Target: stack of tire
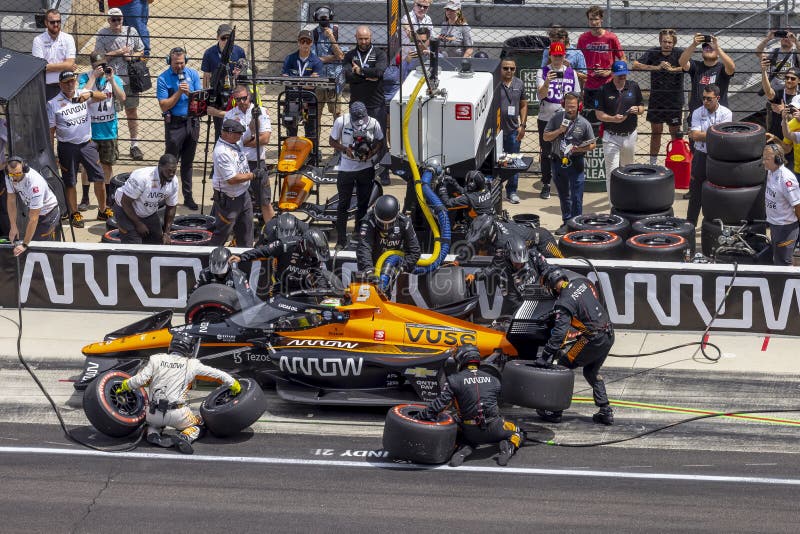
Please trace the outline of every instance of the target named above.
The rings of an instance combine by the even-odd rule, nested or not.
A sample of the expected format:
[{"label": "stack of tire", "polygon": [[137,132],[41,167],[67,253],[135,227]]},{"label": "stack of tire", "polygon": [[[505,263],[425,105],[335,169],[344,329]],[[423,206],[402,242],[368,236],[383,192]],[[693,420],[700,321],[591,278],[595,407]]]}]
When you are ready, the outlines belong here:
[{"label": "stack of tire", "polygon": [[687,220],[665,215],[646,218],[637,221],[632,224],[632,235],[625,243],[628,258],[637,261],[664,261],[679,262],[684,261],[687,252],[693,253],[695,242],[695,226]]},{"label": "stack of tire", "polygon": [[[729,122],[713,125],[708,129],[706,142],[707,150],[707,179],[702,188],[702,205],[703,221],[701,231],[701,242],[703,254],[709,257],[713,257],[721,230],[719,223],[714,221],[718,219],[727,224],[739,224],[743,221],[760,220],[765,219],[765,204],[764,200],[766,171],[761,161],[761,157],[766,140],[765,128],[757,124],[745,122]],[[767,226],[763,223],[750,224],[749,231],[764,234]]]},{"label": "stack of tire", "polygon": [[625,254],[625,248],[624,244],[631,231],[631,226],[628,220],[619,215],[611,214],[592,214],[578,215],[567,221],[569,232],[560,238],[559,247],[564,257],[581,257],[589,259],[621,259]]},{"label": "stack of tire", "polygon": [[672,207],[675,195],[674,176],[672,171],[663,166],[644,164],[631,164],[616,169],[611,173],[609,194],[612,207],[611,214],[623,217],[632,224],[639,220],[651,217],[673,215]]}]

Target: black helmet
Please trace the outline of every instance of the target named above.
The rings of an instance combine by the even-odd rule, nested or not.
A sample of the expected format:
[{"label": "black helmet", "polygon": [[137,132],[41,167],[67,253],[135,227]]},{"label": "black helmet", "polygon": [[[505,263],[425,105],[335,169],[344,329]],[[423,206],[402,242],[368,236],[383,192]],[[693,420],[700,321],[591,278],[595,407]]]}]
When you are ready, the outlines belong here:
[{"label": "black helmet", "polygon": [[490,214],[482,214],[473,219],[465,236],[465,240],[470,243],[482,243],[484,244],[493,243],[497,234],[497,229],[494,223],[494,217]]},{"label": "black helmet", "polygon": [[460,346],[454,354],[453,358],[456,363],[459,370],[461,370],[471,364],[476,365],[480,364],[481,358],[480,353],[475,345],[471,344],[465,344]]},{"label": "black helmet", "polygon": [[298,227],[298,219],[293,215],[287,212],[283,212],[276,218],[275,231],[276,238],[282,240],[297,235],[299,230]]},{"label": "black helmet", "polygon": [[229,267],[228,261],[231,256],[231,252],[226,248],[222,246],[218,246],[210,253],[209,260],[209,267],[212,274],[219,276],[227,274]]},{"label": "black helmet", "polygon": [[300,242],[300,252],[307,256],[310,260],[317,262],[327,262],[330,258],[330,251],[327,239],[324,233],[320,230],[315,228],[311,228],[304,233]]},{"label": "black helmet", "polygon": [[393,195],[381,195],[376,201],[373,207],[373,216],[379,228],[384,231],[389,230],[394,223],[400,211],[400,206],[398,201]]},{"label": "black helmet", "polygon": [[177,331],[172,333],[172,339],[168,348],[168,353],[173,354],[178,354],[187,357],[193,357],[197,343],[197,339],[184,331]]},{"label": "black helmet", "polygon": [[508,261],[515,264],[523,263],[527,262],[529,253],[528,249],[524,240],[519,236],[515,235],[511,235],[505,246],[505,254]]},{"label": "black helmet", "polygon": [[480,171],[474,170],[467,173],[466,178],[466,187],[467,191],[471,192],[475,192],[480,191],[484,189],[486,185],[485,177]]},{"label": "black helmet", "polygon": [[568,281],[568,278],[564,271],[559,268],[553,268],[543,274],[543,282],[545,286],[555,291],[559,290],[559,286],[561,281]]}]

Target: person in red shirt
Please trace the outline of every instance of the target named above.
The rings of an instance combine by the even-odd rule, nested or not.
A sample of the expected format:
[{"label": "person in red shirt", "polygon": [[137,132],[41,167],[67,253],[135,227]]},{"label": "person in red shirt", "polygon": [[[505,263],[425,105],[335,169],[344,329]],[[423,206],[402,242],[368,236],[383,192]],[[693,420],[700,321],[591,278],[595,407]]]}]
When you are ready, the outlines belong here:
[{"label": "person in red shirt", "polygon": [[598,6],[591,6],[586,12],[590,30],[584,33],[579,37],[577,45],[585,57],[588,73],[584,86],[584,101],[586,108],[593,109],[597,107],[597,99],[601,87],[612,79],[611,66],[615,60],[625,60],[625,55],[618,37],[612,32],[603,28],[604,10]]}]

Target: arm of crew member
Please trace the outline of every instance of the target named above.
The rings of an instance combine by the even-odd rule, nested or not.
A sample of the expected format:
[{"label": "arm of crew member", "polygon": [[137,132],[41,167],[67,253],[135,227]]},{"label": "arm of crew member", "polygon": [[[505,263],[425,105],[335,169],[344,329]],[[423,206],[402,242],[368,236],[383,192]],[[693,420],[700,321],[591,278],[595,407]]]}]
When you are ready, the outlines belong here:
[{"label": "arm of crew member", "polygon": [[75,57],[67,58],[64,61],[56,63],[48,63],[46,66],[46,72],[60,72],[64,71],[73,70],[76,68]]},{"label": "arm of crew member", "polygon": [[329,145],[337,151],[346,155],[351,159],[355,159],[352,149],[344,145],[338,140],[333,137],[329,137]]},{"label": "arm of crew member", "polygon": [[[25,234],[23,238],[23,242],[26,246],[32,241],[34,236],[41,210],[39,207],[35,209],[30,209],[28,212],[28,222],[27,222]],[[10,209],[8,214],[11,215]],[[14,215],[16,216],[16,212]]]},{"label": "arm of crew member", "polygon": [[796,216],[800,221],[800,204],[794,206],[794,211]]},{"label": "arm of crew member", "polygon": [[230,184],[237,184],[247,182],[253,180],[255,176],[253,172],[248,172],[244,173],[237,173],[232,177],[225,180]]},{"label": "arm of crew member", "polygon": [[[271,136],[271,131],[264,131],[259,134],[258,142],[261,147],[263,147],[269,143]],[[252,136],[247,142],[243,143],[243,146],[251,148],[256,148],[256,137]],[[254,119],[250,126],[251,131],[255,131],[254,126],[256,119]]]},{"label": "arm of crew member", "polygon": [[16,196],[13,192],[7,191],[6,194],[6,200],[7,212],[9,220],[10,229],[9,230],[9,240],[13,242],[19,237],[19,232],[17,226]]},{"label": "arm of crew member", "polygon": [[164,215],[163,235],[167,237],[172,226],[176,212],[176,206],[168,206],[167,204]]},{"label": "arm of crew member", "polygon": [[705,142],[706,140],[707,134],[705,131],[697,130],[692,130],[689,135],[690,139],[696,142]]}]

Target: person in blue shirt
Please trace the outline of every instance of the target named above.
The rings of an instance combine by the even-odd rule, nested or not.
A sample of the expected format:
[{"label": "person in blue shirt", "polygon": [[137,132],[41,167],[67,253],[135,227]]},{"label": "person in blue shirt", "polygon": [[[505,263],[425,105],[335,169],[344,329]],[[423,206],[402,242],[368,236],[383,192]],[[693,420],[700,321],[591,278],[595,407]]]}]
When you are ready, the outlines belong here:
[{"label": "person in blue shirt", "polygon": [[[213,75],[218,68],[222,59],[223,51],[233,30],[229,24],[221,24],[217,31],[217,43],[206,50],[203,56],[200,70],[203,74],[203,88],[211,88],[212,79]],[[239,60],[246,60],[246,53],[240,46],[233,44],[231,50],[225,82],[225,91],[222,96],[222,100],[227,102],[231,89],[236,84],[236,79],[242,71],[242,64]],[[217,114],[213,114],[209,108],[209,114],[213,116],[215,132],[215,141],[219,136],[225,110],[224,108]]]},{"label": "person in blue shirt", "polygon": [[[283,121],[289,136],[296,136],[298,131],[298,119],[302,117],[305,136],[317,143],[318,107],[316,101],[316,97],[304,92],[294,91],[286,91],[286,108],[283,115]],[[298,51],[290,54],[285,58],[282,70],[282,76],[303,77],[319,77],[324,75],[325,67],[321,59],[314,54],[312,49],[313,41],[312,31],[307,30],[301,30],[298,35]]]},{"label": "person in blue shirt", "polygon": [[[558,42],[564,44],[566,51],[565,61],[566,65],[576,70],[582,87],[587,77],[587,69],[585,57],[580,50],[570,46],[568,32],[563,26],[554,24],[550,28],[548,34],[551,43]],[[547,67],[549,61],[549,49],[545,48],[543,54],[541,68]]]},{"label": "person in blue shirt", "polygon": [[344,80],[342,61],[348,48],[338,44],[339,34],[339,26],[333,23],[333,9],[328,6],[321,6],[315,10],[313,18],[320,25],[312,30],[313,46],[312,51],[325,64],[324,75],[336,79],[336,87],[332,89],[316,89],[318,102],[327,104],[328,109],[334,119],[341,115],[341,96]]},{"label": "person in blue shirt", "polygon": [[165,122],[165,152],[180,159],[180,172],[185,207],[197,211],[198,207],[192,196],[192,169],[199,136],[200,125],[198,116],[192,116],[189,111],[190,92],[202,90],[202,83],[198,71],[186,66],[186,52],[182,47],[172,48],[168,57],[169,67],[158,76],[156,94]]}]

